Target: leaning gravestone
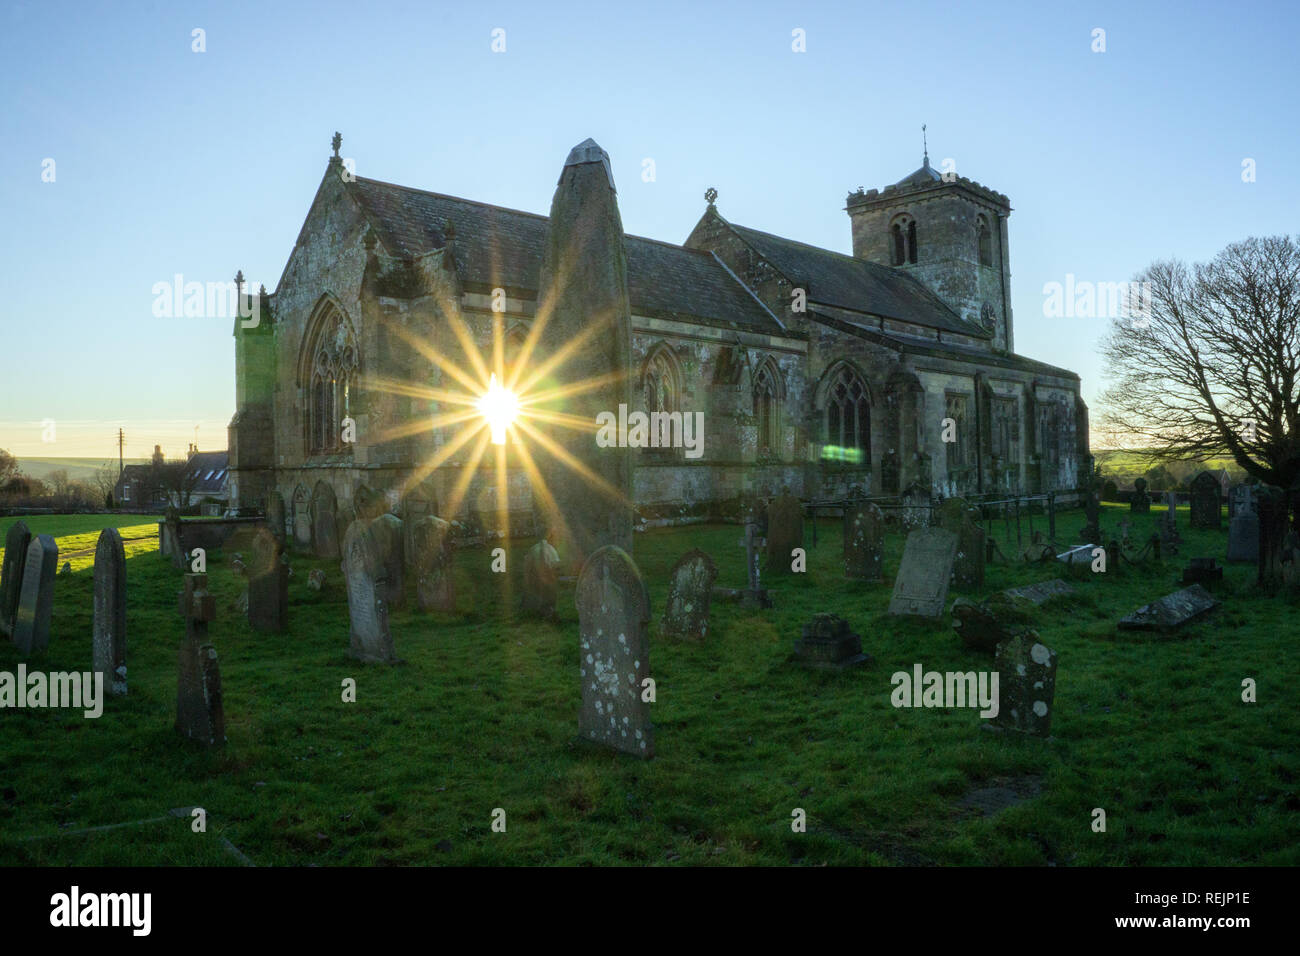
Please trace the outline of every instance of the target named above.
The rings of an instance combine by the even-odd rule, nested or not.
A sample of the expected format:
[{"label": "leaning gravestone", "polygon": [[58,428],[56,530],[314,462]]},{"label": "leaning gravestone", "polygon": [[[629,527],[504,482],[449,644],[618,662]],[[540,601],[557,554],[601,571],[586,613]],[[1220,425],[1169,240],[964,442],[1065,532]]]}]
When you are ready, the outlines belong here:
[{"label": "leaning gravestone", "polygon": [[266,509],[266,524],[271,534],[278,544],[279,548],[283,550],[286,542],[287,532],[287,516],[284,501],[279,491],[273,488],[268,493]]},{"label": "leaning gravestone", "polygon": [[849,579],[874,582],[881,580],[884,521],[882,512],[876,505],[868,502],[851,502],[845,513],[843,552],[844,556],[845,576]]},{"label": "leaning gravestone", "polygon": [[584,565],[577,583],[576,600],[580,624],[580,676],[582,683],[582,703],[579,720],[580,738],[646,758],[654,755],[654,738],[648,702],[643,697],[643,682],[649,678],[649,595],[634,561],[621,548],[606,546],[597,550]]},{"label": "leaning gravestone", "polygon": [[767,526],[766,567],[768,573],[786,574],[791,572],[793,550],[803,546],[803,522],[802,507],[799,499],[789,494],[783,494],[772,501],[767,510],[768,522]]},{"label": "leaning gravestone", "polygon": [[1200,584],[1194,584],[1133,611],[1119,622],[1119,629],[1132,630],[1142,629],[1168,631],[1173,630],[1202,617],[1214,610],[1221,604]]},{"label": "leaning gravestone", "polygon": [[[384,577],[384,597],[389,609],[401,608],[405,604],[403,522],[391,513],[381,512],[378,516],[368,522],[372,536],[380,548],[385,570]],[[358,517],[358,522],[367,523],[364,518]]]},{"label": "leaning gravestone", "polygon": [[410,559],[416,582],[417,605],[423,611],[438,610],[447,611],[455,610],[455,589],[453,567],[454,545],[450,523],[430,514],[409,516],[403,521],[404,528],[411,530],[404,537],[411,544]]},{"label": "leaning gravestone", "polygon": [[995,726],[1043,737],[1049,736],[1057,666],[1057,654],[1041,642],[1034,631],[1028,630],[999,643],[995,655],[995,668],[999,675],[999,713],[991,720]]},{"label": "leaning gravestone", "polygon": [[525,613],[548,619],[555,619],[560,558],[556,549],[548,540],[544,539],[537,542],[527,553],[524,561],[523,578],[522,608]]},{"label": "leaning gravestone", "polygon": [[301,551],[308,551],[312,549],[312,521],[310,509],[311,503],[310,491],[301,483],[295,490],[293,497],[293,539],[295,547]]},{"label": "leaning gravestone", "polygon": [[31,534],[26,524],[21,520],[14,523],[6,534],[3,562],[0,566],[0,633],[12,636],[22,581],[27,549],[31,541]]},{"label": "leaning gravestone", "polygon": [[252,555],[247,570],[247,617],[250,625],[255,631],[281,633],[287,625],[288,607],[288,567],[284,561],[281,547],[272,534],[259,532],[253,542]]},{"label": "leaning gravestone", "polygon": [[317,483],[310,505],[312,536],[315,556],[319,558],[338,558],[340,554],[337,526],[337,503],[335,493],[330,485],[322,481]]},{"label": "leaning gravestone", "polygon": [[1001,592],[1005,597],[1013,602],[1023,601],[1035,606],[1041,605],[1054,597],[1071,595],[1076,593],[1075,589],[1062,579],[1055,579],[1047,581],[1005,590]]},{"label": "leaning gravestone", "polygon": [[186,631],[178,655],[178,682],[176,730],[183,736],[209,747],[220,746],[226,742],[222,685],[216,648],[207,641],[208,625],[215,617],[215,598],[207,590],[207,574],[185,573],[184,591],[178,595],[179,609],[186,622]]},{"label": "leaning gravestone", "polygon": [[1239,486],[1234,489],[1232,516],[1229,523],[1227,554],[1227,561],[1257,562],[1259,558],[1260,521],[1252,486]]},{"label": "leaning gravestone", "polygon": [[660,633],[682,640],[703,641],[708,633],[712,588],[718,572],[712,559],[704,552],[694,548],[678,560],[670,572],[669,589]]},{"label": "leaning gravestone", "polygon": [[1134,483],[1135,490],[1130,503],[1130,509],[1132,513],[1149,514],[1151,499],[1146,490],[1148,483],[1145,478],[1137,478]]},{"label": "leaning gravestone", "polygon": [[940,526],[954,533],[958,542],[954,566],[954,581],[958,587],[969,589],[982,588],[984,584],[985,566],[985,535],[974,520],[973,511],[962,498],[951,498],[943,501],[939,510]]},{"label": "leaning gravestone", "polygon": [[119,532],[113,528],[106,528],[100,534],[96,550],[93,573],[93,604],[92,647],[93,671],[102,675],[104,683],[115,697],[127,694],[125,552]]},{"label": "leaning gravestone", "polygon": [[910,532],[907,537],[902,561],[896,580],[889,608],[889,614],[919,616],[936,618],[942,614],[945,605],[958,543],[957,536],[952,532],[942,528],[922,528]]},{"label": "leaning gravestone", "polygon": [[382,578],[385,572],[384,558],[379,545],[370,532],[370,523],[359,520],[352,523],[344,540],[342,570],[346,584],[350,621],[350,655],[362,661],[390,663],[397,662],[389,626]]},{"label": "leaning gravestone", "polygon": [[1219,482],[1209,471],[1202,471],[1193,480],[1191,484],[1190,509],[1190,525],[1193,529],[1216,530],[1220,529],[1222,488]]},{"label": "leaning gravestone", "polygon": [[13,634],[13,642],[24,656],[45,650],[48,646],[58,548],[54,539],[48,535],[41,534],[33,537],[26,552],[23,576]]}]

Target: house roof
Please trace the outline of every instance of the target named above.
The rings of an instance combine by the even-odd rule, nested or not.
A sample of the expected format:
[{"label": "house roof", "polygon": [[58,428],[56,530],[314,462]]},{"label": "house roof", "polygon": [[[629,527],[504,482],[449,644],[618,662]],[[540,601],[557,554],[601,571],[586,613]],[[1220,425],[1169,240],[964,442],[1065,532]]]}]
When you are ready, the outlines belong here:
[{"label": "house roof", "polygon": [[984,339],[992,335],[980,325],[965,320],[905,270],[886,266],[734,224],[727,223],[741,238],[796,285],[805,284],[808,301],[860,313],[874,315]]},{"label": "house roof", "polygon": [[225,489],[228,466],[228,451],[194,452],[187,461],[189,478],[192,483],[193,494],[218,493]]},{"label": "house roof", "polygon": [[[414,257],[445,247],[444,231],[449,220],[454,228],[454,257],[458,274],[466,285],[507,288],[536,295],[550,219],[545,216],[358,177],[351,190],[385,248],[397,256]],[[777,318],[711,253],[627,234],[625,238],[630,306],[636,314],[777,333],[784,331]]]}]

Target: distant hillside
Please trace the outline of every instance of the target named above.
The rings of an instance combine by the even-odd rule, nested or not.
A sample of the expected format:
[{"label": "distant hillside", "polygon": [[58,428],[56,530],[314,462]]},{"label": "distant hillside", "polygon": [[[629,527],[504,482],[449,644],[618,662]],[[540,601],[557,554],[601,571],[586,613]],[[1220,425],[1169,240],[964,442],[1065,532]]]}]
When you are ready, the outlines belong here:
[{"label": "distant hillside", "polygon": [[1161,466],[1181,484],[1185,484],[1204,469],[1215,473],[1225,469],[1234,483],[1245,480],[1245,473],[1232,458],[1215,458],[1198,462],[1158,462],[1146,457],[1139,451],[1125,449],[1121,450],[1105,450],[1094,452],[1096,461],[1104,479],[1113,479],[1119,485],[1131,484],[1136,477],[1142,476],[1152,469]]},{"label": "distant hillside", "polygon": [[[118,459],[80,458],[36,458],[20,457],[18,461],[19,471],[32,477],[44,480],[53,472],[64,469],[71,480],[90,480],[98,470],[107,464],[117,469]],[[149,463],[149,458],[125,458],[123,464],[132,464]]]}]

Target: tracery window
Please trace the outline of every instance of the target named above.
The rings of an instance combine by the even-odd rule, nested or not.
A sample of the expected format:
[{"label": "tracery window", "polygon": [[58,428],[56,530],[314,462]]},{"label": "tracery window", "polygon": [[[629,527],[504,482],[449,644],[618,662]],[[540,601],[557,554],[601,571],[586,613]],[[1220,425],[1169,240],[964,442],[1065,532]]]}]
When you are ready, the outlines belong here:
[{"label": "tracery window", "polygon": [[[675,365],[666,346],[660,345],[645,364],[642,382],[644,410],[650,416],[657,412],[664,413],[680,412],[681,406],[681,387]],[[642,453],[650,457],[669,458],[676,456],[673,447],[646,447]]]},{"label": "tracery window", "polygon": [[917,223],[911,216],[904,214],[895,218],[891,226],[892,252],[892,264],[898,266],[908,263],[913,264],[917,262]]},{"label": "tracery window", "polygon": [[326,301],[310,324],[307,343],[310,359],[306,377],[305,437],[309,454],[327,454],[346,450],[352,447],[342,441],[344,419],[353,417],[359,361],[356,340],[351,325],[335,305]]},{"label": "tracery window", "polygon": [[782,392],[777,372],[770,360],[762,365],[755,377],[753,398],[754,410],[757,426],[757,449],[760,456],[770,456],[779,454],[780,444],[780,409]]},{"label": "tracery window", "polygon": [[862,454],[861,461],[865,462],[870,452],[870,417],[869,394],[864,381],[851,366],[843,365],[836,374],[827,393],[826,418],[826,443],[846,449],[859,449]]}]

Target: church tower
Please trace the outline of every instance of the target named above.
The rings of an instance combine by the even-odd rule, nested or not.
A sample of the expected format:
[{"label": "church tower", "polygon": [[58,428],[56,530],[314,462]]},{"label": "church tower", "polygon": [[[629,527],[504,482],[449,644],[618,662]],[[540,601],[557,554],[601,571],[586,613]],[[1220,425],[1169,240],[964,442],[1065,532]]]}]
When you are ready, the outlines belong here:
[{"label": "church tower", "polygon": [[1007,220],[1011,210],[1008,197],[945,168],[942,172],[931,167],[927,149],[921,167],[892,186],[849,193],[846,209],[851,220],[853,256],[907,271],[938,296],[959,315],[989,332],[991,348],[1014,351],[1010,295],[1010,276],[1007,249]]}]

